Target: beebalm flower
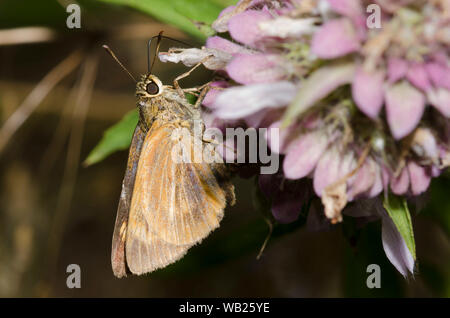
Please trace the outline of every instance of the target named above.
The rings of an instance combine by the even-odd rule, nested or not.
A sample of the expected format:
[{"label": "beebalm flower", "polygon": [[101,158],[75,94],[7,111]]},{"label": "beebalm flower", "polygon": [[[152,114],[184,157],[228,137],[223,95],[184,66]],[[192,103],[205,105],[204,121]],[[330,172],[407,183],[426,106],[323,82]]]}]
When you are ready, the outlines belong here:
[{"label": "beebalm flower", "polygon": [[[376,201],[381,193],[391,192],[409,197],[419,195],[426,191],[432,178],[438,176],[450,163],[450,0],[373,0],[241,0],[236,5],[226,8],[212,25],[217,34],[207,40],[205,46],[192,55],[192,49],[169,52],[163,59],[193,65],[211,56],[205,66],[216,70],[225,78],[213,84],[204,102],[209,117],[221,122],[243,120],[250,126],[280,129],[280,140],[267,140],[271,150],[284,156],[282,178],[296,181],[312,178],[312,188],[321,201],[324,215],[334,223],[342,220],[342,213],[362,217],[381,218],[383,225],[383,246],[390,260],[403,275],[413,270],[414,262],[403,240],[381,205],[371,204],[364,209],[352,209],[347,213],[349,202],[354,202],[353,207],[361,207],[361,202]],[[302,196],[287,196],[286,213],[280,212],[282,205],[273,206],[274,215],[284,220],[295,219]],[[379,6],[381,28],[368,28],[365,10],[373,2]],[[279,184],[280,175],[273,175],[272,184]],[[272,191],[271,197],[281,197],[280,189]],[[271,176],[263,176],[261,183],[266,185]]]}]

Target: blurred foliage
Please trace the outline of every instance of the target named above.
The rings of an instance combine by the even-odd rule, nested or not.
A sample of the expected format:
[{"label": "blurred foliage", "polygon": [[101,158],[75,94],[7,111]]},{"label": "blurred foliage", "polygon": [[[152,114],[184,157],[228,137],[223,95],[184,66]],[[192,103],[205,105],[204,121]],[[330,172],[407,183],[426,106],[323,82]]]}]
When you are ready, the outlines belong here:
[{"label": "blurred foliage", "polygon": [[129,112],[116,124],[111,127],[105,131],[103,136],[99,143],[95,147],[90,153],[84,163],[86,165],[91,165],[96,163],[102,160],[112,153],[119,150],[125,150],[129,148],[134,130],[138,122],[139,115],[137,109],[136,109]]},{"label": "blurred foliage", "polygon": [[[16,27],[33,26],[37,25],[58,28],[66,27],[66,22],[67,14],[63,6],[60,5],[57,1],[53,0],[27,1],[6,0],[0,1],[0,28],[9,28]],[[39,11],[39,15],[35,13]]]},{"label": "blurred foliage", "polygon": [[[44,26],[54,28],[60,31],[73,32],[77,29],[68,29],[66,25],[67,14],[64,1],[50,0],[41,0],[37,1],[33,0],[2,0],[0,3],[0,28],[8,28],[32,26]],[[97,20],[101,20],[104,10],[105,4],[98,0],[79,0],[75,1],[81,6],[84,15],[82,21],[82,27],[84,27],[84,23],[87,19],[86,15],[90,14],[95,15]]]},{"label": "blurred foliage", "polygon": [[401,197],[396,196],[390,193],[384,200],[383,205],[386,210],[393,221],[397,229],[403,238],[415,261],[416,258],[416,250],[413,230],[410,213],[407,204],[406,199]]},{"label": "blurred foliage", "polygon": [[175,0],[99,0],[105,2],[129,6],[133,8],[141,11],[161,21],[175,26],[187,33],[202,40],[207,37],[195,24],[195,22],[210,24],[216,19],[219,14],[224,8],[237,2],[229,0]]}]

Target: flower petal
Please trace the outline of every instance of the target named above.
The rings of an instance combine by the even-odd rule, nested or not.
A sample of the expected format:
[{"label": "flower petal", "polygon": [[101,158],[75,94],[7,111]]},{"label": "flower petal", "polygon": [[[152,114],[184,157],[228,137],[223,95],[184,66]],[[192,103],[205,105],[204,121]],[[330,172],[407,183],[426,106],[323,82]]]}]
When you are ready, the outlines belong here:
[{"label": "flower petal", "polygon": [[382,172],[382,170],[376,162],[374,162],[375,170],[375,179],[373,184],[368,194],[369,199],[370,198],[378,196],[382,191],[384,188]]},{"label": "flower petal", "polygon": [[321,58],[326,59],[330,59],[342,56],[356,51],[360,48],[360,44],[358,36],[350,20],[344,18],[339,19],[335,19],[325,23],[314,35],[311,46],[311,52]]},{"label": "flower petal", "polygon": [[320,197],[325,188],[338,180],[340,176],[340,168],[342,159],[340,155],[336,149],[332,148],[332,149],[326,151],[322,158],[318,162],[314,174],[314,178],[313,182],[315,193]]},{"label": "flower petal", "polygon": [[432,82],[434,86],[444,88],[450,90],[450,68],[444,65],[442,65],[438,63],[426,63],[426,68],[428,75]]},{"label": "flower petal", "polygon": [[221,37],[217,36],[212,36],[207,39],[206,44],[206,48],[211,48],[223,51],[233,55],[239,53],[241,53],[247,51],[245,48],[239,45]]},{"label": "flower petal", "polygon": [[305,177],[312,172],[316,164],[328,145],[326,136],[318,132],[311,132],[300,136],[289,145],[286,151],[286,156],[283,163],[283,168],[286,178],[291,179],[297,179]]},{"label": "flower petal", "polygon": [[431,90],[427,92],[427,98],[430,104],[431,104],[445,116],[445,117],[450,118],[450,90],[448,90],[444,88],[436,88],[438,89]]},{"label": "flower petal", "polygon": [[210,88],[202,102],[202,103],[205,107],[212,108],[216,98],[220,93],[222,90],[215,88],[225,88],[229,87],[229,83],[225,81],[215,81],[210,84]]},{"label": "flower petal", "polygon": [[272,19],[272,17],[269,12],[265,11],[248,10],[231,17],[228,23],[228,29],[230,34],[233,39],[238,41],[244,44],[252,47],[256,47],[258,43],[262,38],[263,36],[258,26],[259,23],[265,21]]},{"label": "flower petal", "polygon": [[403,168],[400,174],[396,177],[391,177],[391,181],[390,184],[392,192],[397,195],[402,195],[406,193],[408,189],[409,185],[409,176],[407,168]]},{"label": "flower petal", "polygon": [[[266,132],[265,136],[268,145],[273,152],[281,154],[285,154],[290,138],[292,138],[292,134],[295,130],[295,126],[291,126],[286,128],[281,128],[281,121],[276,121],[270,125]],[[278,138],[274,139],[271,138],[272,134],[271,129],[278,130],[278,133],[273,135],[278,135]]]},{"label": "flower petal", "polygon": [[370,162],[367,159],[364,164],[360,168],[356,174],[354,179],[353,177],[351,181],[349,181],[350,185],[349,189],[347,193],[349,201],[352,201],[354,198],[370,189],[374,183],[375,177],[374,165]]},{"label": "flower petal", "polygon": [[431,129],[427,128],[420,127],[415,130],[412,138],[411,147],[412,149],[418,157],[427,159],[434,163],[438,162],[439,152],[439,148],[435,137]]},{"label": "flower petal", "polygon": [[405,81],[389,87],[386,92],[386,106],[387,120],[392,134],[395,139],[400,139],[411,133],[421,119],[425,106],[425,99],[423,94]]},{"label": "flower petal", "polygon": [[408,70],[408,64],[405,60],[397,58],[390,58],[388,61],[388,79],[390,83],[393,83],[403,78],[406,74]]},{"label": "flower petal", "polygon": [[277,56],[274,56],[262,54],[237,54],[228,64],[226,67],[226,71],[231,78],[237,82],[242,84],[263,83],[278,81],[286,77],[286,71],[278,65],[281,64]]},{"label": "flower petal", "polygon": [[363,14],[363,10],[360,1],[350,0],[327,0],[332,10],[342,15],[344,15],[350,17],[354,17],[359,16]]},{"label": "flower petal", "polygon": [[254,4],[255,0],[241,0],[234,6],[230,6],[221,11],[221,12],[218,17],[212,24],[212,28],[218,32],[227,32],[228,30],[228,24],[230,19],[234,16],[244,11],[250,6]]},{"label": "flower petal", "polygon": [[235,11],[236,7],[234,6],[230,6],[221,11],[221,12],[218,17],[212,24],[212,28],[218,32],[227,32],[228,30],[228,22],[231,17],[236,13]]},{"label": "flower petal", "polygon": [[419,63],[412,63],[409,67],[408,71],[406,75],[407,79],[415,86],[423,91],[427,91],[431,88],[431,84],[429,78],[428,79],[428,74],[424,65]]},{"label": "flower petal", "polygon": [[384,94],[383,86],[385,74],[381,71],[371,73],[367,72],[361,67],[359,67],[356,72],[352,85],[352,95],[356,104],[362,112],[371,118],[376,118],[383,104]]},{"label": "flower petal", "polygon": [[405,242],[403,238],[386,212],[382,217],[382,238],[383,248],[387,256],[390,261],[403,276],[407,276],[409,270],[409,272],[413,273],[414,267],[414,259]]},{"label": "flower petal", "polygon": [[349,83],[353,80],[355,71],[355,65],[352,63],[330,63],[330,65],[321,67],[313,72],[302,84],[295,98],[285,113],[283,120],[283,125],[288,125],[298,116],[302,114],[320,100],[342,85]]},{"label": "flower petal", "polygon": [[283,16],[271,20],[265,21],[259,23],[259,27],[261,31],[264,36],[284,38],[293,37],[300,37],[303,35],[307,35],[312,34],[316,31],[317,27],[315,24],[318,20],[314,18],[303,18],[301,19],[297,18],[295,19]]},{"label": "flower petal", "polygon": [[431,173],[428,172],[426,168],[420,166],[411,160],[407,165],[409,174],[412,193],[415,195],[418,195],[426,191],[430,183],[431,179]]},{"label": "flower petal", "polygon": [[284,107],[291,102],[295,95],[297,88],[293,83],[286,81],[279,81],[281,82],[270,83],[254,84],[243,86],[232,87],[224,90],[218,95],[213,106],[216,109],[215,114],[219,117],[226,119],[232,119],[241,118],[254,113],[260,109]]}]

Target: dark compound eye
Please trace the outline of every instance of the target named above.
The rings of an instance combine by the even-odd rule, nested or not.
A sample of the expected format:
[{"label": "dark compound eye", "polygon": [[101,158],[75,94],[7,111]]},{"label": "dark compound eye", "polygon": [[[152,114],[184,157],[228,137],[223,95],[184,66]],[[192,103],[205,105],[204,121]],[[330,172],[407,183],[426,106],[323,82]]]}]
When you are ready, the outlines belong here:
[{"label": "dark compound eye", "polygon": [[158,85],[154,82],[151,82],[147,84],[146,89],[147,93],[151,95],[155,95],[158,94],[159,90],[159,89]]}]

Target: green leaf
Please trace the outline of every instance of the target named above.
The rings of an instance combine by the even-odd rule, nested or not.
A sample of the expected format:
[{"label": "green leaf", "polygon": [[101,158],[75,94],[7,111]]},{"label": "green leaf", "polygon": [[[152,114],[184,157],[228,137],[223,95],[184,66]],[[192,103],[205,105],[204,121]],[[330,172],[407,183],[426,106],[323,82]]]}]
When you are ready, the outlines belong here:
[{"label": "green leaf", "polygon": [[194,1],[190,0],[100,0],[105,2],[128,6],[143,12],[161,21],[172,25],[193,36],[203,40],[207,37],[203,32],[198,29],[194,22],[200,22],[210,24],[217,18],[219,14],[226,6],[235,1],[225,0],[198,0]]},{"label": "green leaf", "polygon": [[114,152],[120,150],[124,150],[129,148],[134,130],[137,124],[139,116],[137,110],[133,110],[128,113],[117,123],[113,126],[109,128],[105,131],[103,136],[99,143],[96,146],[90,153],[84,163],[84,165],[88,166],[99,162]]},{"label": "green leaf", "polygon": [[383,205],[386,210],[393,221],[397,229],[403,238],[415,261],[416,258],[416,252],[414,236],[410,213],[407,204],[406,199],[401,197],[396,196],[390,193],[387,198],[384,199]]}]

